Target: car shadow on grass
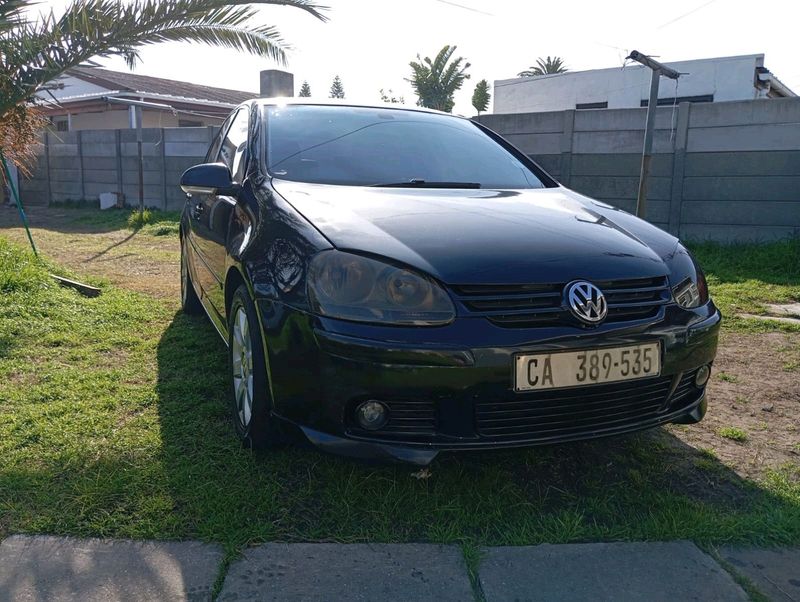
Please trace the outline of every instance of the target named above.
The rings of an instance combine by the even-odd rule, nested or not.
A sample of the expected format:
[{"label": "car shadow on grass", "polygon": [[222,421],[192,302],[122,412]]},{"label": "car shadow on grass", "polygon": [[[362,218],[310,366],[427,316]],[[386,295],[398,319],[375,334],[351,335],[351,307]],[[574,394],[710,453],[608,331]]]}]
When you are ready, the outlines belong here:
[{"label": "car shadow on grass", "polygon": [[207,320],[176,314],[158,344],[158,408],[164,459],[175,510],[194,535],[223,543],[231,548],[260,541],[422,541],[517,545],[567,541],[691,539],[700,542],[790,543],[800,541],[800,502],[795,491],[788,493],[778,485],[761,484],[741,478],[709,452],[693,448],[663,428],[629,436],[527,449],[441,454],[425,473],[407,465],[375,465],[327,455],[298,445],[257,454],[242,447],[235,438],[229,417],[225,347]]}]

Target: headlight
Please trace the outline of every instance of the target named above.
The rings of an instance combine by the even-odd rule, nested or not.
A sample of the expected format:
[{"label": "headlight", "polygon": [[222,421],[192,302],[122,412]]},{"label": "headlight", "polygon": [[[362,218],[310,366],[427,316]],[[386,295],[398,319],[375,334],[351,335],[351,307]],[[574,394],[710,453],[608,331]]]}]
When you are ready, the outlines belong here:
[{"label": "headlight", "polygon": [[679,244],[670,262],[671,274],[670,278],[672,283],[678,283],[673,286],[673,297],[678,305],[687,309],[696,308],[708,302],[709,298],[707,283],[704,274],[685,247]]},{"label": "headlight", "polygon": [[357,255],[336,251],[323,251],[311,259],[308,275],[308,292],[313,309],[319,314],[336,318],[364,322],[375,322],[400,325],[440,325],[448,323],[454,319],[455,311],[448,295],[438,284],[428,278],[405,269],[399,268]]}]

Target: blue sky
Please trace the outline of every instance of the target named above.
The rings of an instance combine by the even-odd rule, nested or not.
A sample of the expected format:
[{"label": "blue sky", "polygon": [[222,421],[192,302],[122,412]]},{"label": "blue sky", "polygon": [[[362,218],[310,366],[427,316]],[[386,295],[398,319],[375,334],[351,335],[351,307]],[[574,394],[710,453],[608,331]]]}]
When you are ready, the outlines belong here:
[{"label": "blue sky", "polygon": [[[457,44],[459,54],[469,60],[471,77],[457,95],[455,112],[473,114],[469,101],[476,81],[484,78],[490,81],[512,77],[543,55],[563,56],[571,71],[618,66],[631,48],[657,56],[663,61],[764,53],[766,66],[794,91],[800,93],[800,3],[793,0],[673,0],[668,3],[568,0],[541,2],[516,0],[322,0],[318,3],[330,6],[328,23],[321,23],[301,11],[284,7],[261,7],[259,24],[276,24],[286,41],[293,45],[287,69],[295,73],[297,88],[304,79],[309,81],[315,95],[326,96],[334,75],[340,74],[348,97],[377,101],[379,88],[392,89],[412,105],[416,98],[405,78],[410,76],[408,64],[418,53],[432,57],[445,44]],[[145,48],[137,73],[257,92],[259,70],[277,67],[274,63],[224,50],[210,49],[202,46],[170,43]],[[100,61],[113,69],[127,69],[121,59]],[[47,3],[57,10],[66,0],[51,0]]]}]

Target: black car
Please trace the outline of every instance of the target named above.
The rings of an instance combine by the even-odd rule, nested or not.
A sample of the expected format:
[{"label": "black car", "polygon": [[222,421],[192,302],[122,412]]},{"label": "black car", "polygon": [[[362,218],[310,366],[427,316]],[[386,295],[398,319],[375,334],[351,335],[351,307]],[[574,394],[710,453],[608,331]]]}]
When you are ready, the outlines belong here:
[{"label": "black car", "polygon": [[181,222],[182,305],[187,314],[206,312],[229,348],[234,422],[238,436],[250,446],[264,447],[297,428],[318,448],[352,456],[398,459],[425,465],[440,451],[525,446],[614,435],[671,423],[698,423],[706,412],[705,388],[716,351],[721,316],[709,297],[703,273],[678,239],[636,217],[565,188],[499,135],[471,120],[424,109],[260,99],[244,103],[228,117],[202,164],[185,171],[180,184],[188,196]]}]

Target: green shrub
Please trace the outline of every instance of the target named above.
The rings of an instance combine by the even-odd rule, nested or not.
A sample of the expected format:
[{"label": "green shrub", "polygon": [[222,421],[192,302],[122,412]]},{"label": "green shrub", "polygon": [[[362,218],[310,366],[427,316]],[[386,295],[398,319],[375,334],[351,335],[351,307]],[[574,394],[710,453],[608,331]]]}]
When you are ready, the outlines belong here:
[{"label": "green shrub", "polygon": [[153,220],[153,213],[148,209],[146,208],[142,210],[137,209],[131,212],[127,220],[128,227],[137,230],[143,226],[152,222]]}]

